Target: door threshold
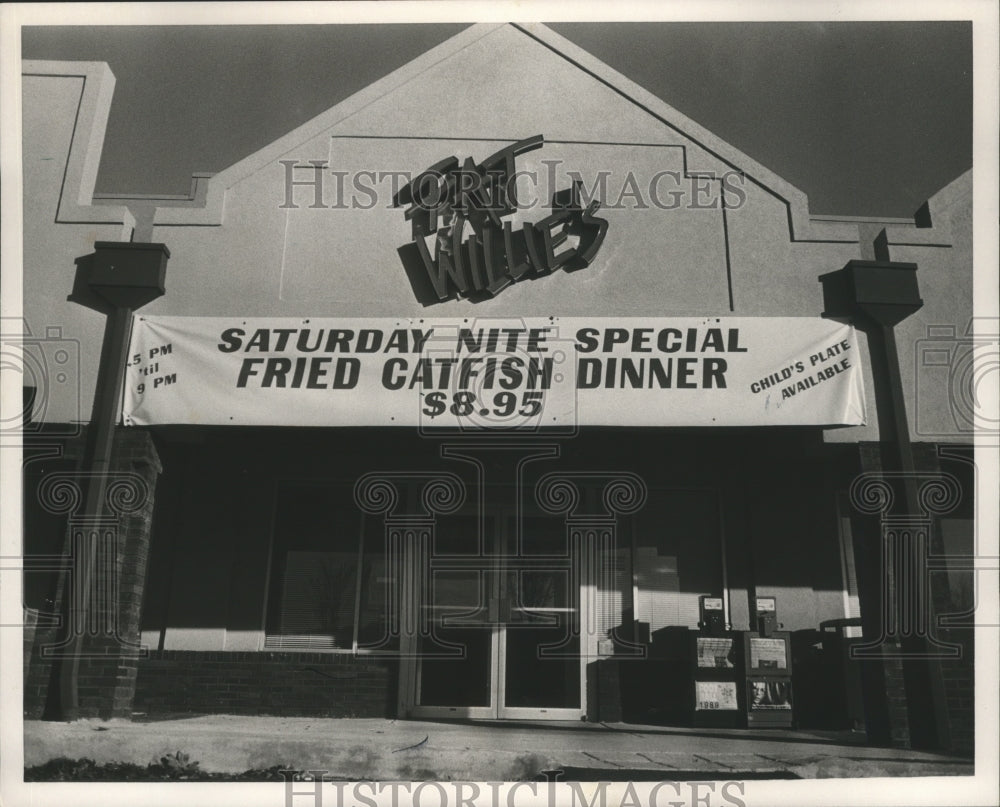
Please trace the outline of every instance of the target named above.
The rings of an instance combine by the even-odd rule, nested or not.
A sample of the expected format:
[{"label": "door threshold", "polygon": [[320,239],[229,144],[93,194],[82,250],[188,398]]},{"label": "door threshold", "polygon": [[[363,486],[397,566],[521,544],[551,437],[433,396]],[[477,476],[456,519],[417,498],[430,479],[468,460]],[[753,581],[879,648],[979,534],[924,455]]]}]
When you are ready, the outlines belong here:
[{"label": "door threshold", "polygon": [[410,716],[407,720],[456,724],[503,729],[532,728],[607,730],[602,724],[579,719],[559,718],[554,719],[518,717],[507,718],[487,717],[481,718],[441,716],[437,717],[428,717]]}]

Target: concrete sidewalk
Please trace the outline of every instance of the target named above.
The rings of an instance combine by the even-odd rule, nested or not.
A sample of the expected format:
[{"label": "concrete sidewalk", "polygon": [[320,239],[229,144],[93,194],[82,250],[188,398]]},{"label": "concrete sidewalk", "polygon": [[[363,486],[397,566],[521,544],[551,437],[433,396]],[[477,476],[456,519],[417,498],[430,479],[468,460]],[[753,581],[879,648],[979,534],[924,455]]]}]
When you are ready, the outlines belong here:
[{"label": "concrete sidewalk", "polygon": [[258,717],[214,715],[182,717],[146,722],[83,720],[71,723],[25,722],[25,766],[32,766],[60,756],[145,764],[169,752],[184,751],[205,770],[234,773],[280,765],[293,769],[325,770],[335,779],[390,781],[435,780],[507,781],[538,778],[545,771],[564,770],[563,780],[657,780],[972,775],[972,761],[916,751],[867,747],[860,736],[840,733],[672,728],[626,724],[552,723],[471,723],[397,720]]}]

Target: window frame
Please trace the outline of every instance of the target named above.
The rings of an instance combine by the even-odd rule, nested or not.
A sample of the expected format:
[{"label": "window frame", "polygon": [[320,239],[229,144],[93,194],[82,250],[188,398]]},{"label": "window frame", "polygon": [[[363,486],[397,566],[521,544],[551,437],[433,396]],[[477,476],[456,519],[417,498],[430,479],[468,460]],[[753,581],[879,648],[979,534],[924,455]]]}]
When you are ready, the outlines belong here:
[{"label": "window frame", "polygon": [[275,477],[272,491],[270,532],[265,579],[259,646],[259,651],[272,652],[311,653],[358,655],[367,652],[358,648],[358,639],[366,529],[370,526],[366,515],[359,507],[357,511],[356,542],[356,564],[354,578],[353,611],[350,647],[301,646],[297,647],[269,645],[269,638],[281,636],[270,631],[271,615],[278,582],[273,578],[277,567],[276,558],[279,521],[279,497],[283,489],[299,487],[326,488],[341,487],[352,489],[356,480],[352,477],[279,476]]},{"label": "window frame", "polygon": [[[721,593],[727,629],[731,629],[732,623],[729,583],[725,516],[725,487],[718,485],[687,485],[658,484],[649,486],[646,501],[658,494],[669,492],[689,492],[709,495],[713,498],[718,534]],[[639,512],[631,515],[629,526],[631,534],[630,551],[631,578],[633,589],[633,612],[637,621],[647,621],[650,625],[650,632],[654,630],[648,614],[643,613],[640,620],[638,612],[641,588],[639,582],[636,561],[636,548],[640,545]]]}]

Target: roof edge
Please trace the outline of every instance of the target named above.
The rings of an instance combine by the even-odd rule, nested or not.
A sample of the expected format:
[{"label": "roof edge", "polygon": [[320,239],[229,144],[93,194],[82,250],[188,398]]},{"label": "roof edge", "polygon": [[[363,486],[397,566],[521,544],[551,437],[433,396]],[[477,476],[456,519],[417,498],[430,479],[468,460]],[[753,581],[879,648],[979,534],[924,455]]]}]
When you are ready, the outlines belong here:
[{"label": "roof edge", "polygon": [[427,70],[503,26],[499,23],[482,23],[473,25],[342,101],[268,145],[211,177],[208,184],[204,208],[158,208],[154,218],[154,225],[221,225],[223,216],[225,191],[231,186],[281,157],[304,141],[311,139],[420,75]]},{"label": "roof edge", "polygon": [[67,163],[56,218],[57,223],[122,225],[121,240],[130,240],[135,220],[125,205],[99,206],[93,204],[94,191],[116,79],[106,62],[92,62],[24,60],[22,64],[22,77],[35,76],[58,78],[81,78],[82,82],[76,121],[67,157]]},{"label": "roof edge", "polygon": [[[223,222],[226,192],[230,187],[287,154],[303,142],[317,136],[414,79],[427,70],[501,28],[510,27],[546,47],[715,158],[739,172],[787,206],[790,240],[859,243],[861,226],[867,223],[884,223],[889,240],[938,244],[951,235],[933,222],[933,213],[948,205],[946,194],[961,196],[966,181],[971,189],[971,170],[950,183],[919,209],[912,220],[892,217],[859,217],[810,214],[808,196],[795,186],[568,39],[540,23],[476,23],[255,152],[213,175],[194,174],[192,200],[166,200],[152,212],[152,226],[220,226]],[[95,201],[93,191],[115,79],[106,62],[24,61],[24,75],[82,76],[85,80],[77,132],[85,135],[86,142],[74,135],[59,221],[136,224],[126,204],[133,194],[108,194]],[[143,199],[147,209],[154,196]]]},{"label": "roof edge", "polygon": [[544,25],[533,24],[512,24],[520,30],[561,55],[671,128],[735,170],[740,171],[749,179],[785,203],[788,209],[791,240],[808,240],[858,242],[858,228],[848,222],[813,221],[810,216],[806,194],[761,164],[587,51]]}]

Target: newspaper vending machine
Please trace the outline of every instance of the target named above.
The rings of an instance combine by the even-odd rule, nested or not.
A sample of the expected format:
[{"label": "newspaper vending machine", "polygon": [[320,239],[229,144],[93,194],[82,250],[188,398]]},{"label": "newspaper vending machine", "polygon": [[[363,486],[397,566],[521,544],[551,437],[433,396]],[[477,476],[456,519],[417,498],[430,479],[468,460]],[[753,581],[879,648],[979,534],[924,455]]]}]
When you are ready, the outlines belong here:
[{"label": "newspaper vending machine", "polygon": [[743,667],[745,671],[745,705],[747,726],[789,727],[793,724],[792,674],[790,633],[778,629],[775,597],[755,597],[756,630],[743,633]]},{"label": "newspaper vending machine", "polygon": [[741,667],[737,644],[738,634],[726,629],[724,603],[721,597],[701,596],[699,600],[700,616],[699,631],[693,633],[691,639],[692,645],[693,717],[693,726],[737,727],[743,725],[743,707],[740,689]]}]

